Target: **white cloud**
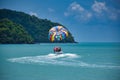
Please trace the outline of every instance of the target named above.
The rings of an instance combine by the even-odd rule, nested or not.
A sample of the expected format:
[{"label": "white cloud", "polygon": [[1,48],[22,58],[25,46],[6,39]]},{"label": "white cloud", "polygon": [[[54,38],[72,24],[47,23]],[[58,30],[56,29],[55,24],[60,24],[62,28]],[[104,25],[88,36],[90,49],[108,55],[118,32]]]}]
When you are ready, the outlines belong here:
[{"label": "white cloud", "polygon": [[87,13],[86,15],[88,18],[92,17],[92,14],[91,13]]},{"label": "white cloud", "polygon": [[98,2],[96,0],[92,6],[93,11],[94,11],[98,13],[102,13],[102,12],[107,10],[107,8],[105,2]]},{"label": "white cloud", "polygon": [[117,19],[117,15],[115,13],[111,13],[109,16],[110,19],[115,20]]},{"label": "white cloud", "polygon": [[51,8],[48,8],[49,13],[50,12],[54,12],[55,10]]},{"label": "white cloud", "polygon": [[34,16],[38,17],[37,13],[33,12],[28,13],[32,16],[34,15]]},{"label": "white cloud", "polygon": [[108,11],[108,15],[106,15],[110,18],[108,19],[115,20],[120,19],[120,15],[118,14],[120,14],[119,10],[112,8],[111,7]]},{"label": "white cloud", "polygon": [[76,15],[77,20],[82,21],[80,22],[89,21],[91,19],[92,15],[90,12],[85,11],[85,12],[80,15]]},{"label": "white cloud", "polygon": [[76,15],[80,14],[86,10],[81,6],[81,5],[76,2],[74,2],[70,4],[66,12],[64,12],[64,16]]},{"label": "white cloud", "polygon": [[84,8],[79,4],[75,2],[74,2],[70,5],[70,9],[73,11],[78,11],[79,12],[84,11]]},{"label": "white cloud", "polygon": [[120,10],[116,8],[113,7],[115,6],[107,6],[105,2],[101,2],[95,1],[94,2],[91,6],[88,7],[92,7],[90,9],[86,9],[78,3],[76,2],[71,3],[68,7],[66,12],[64,12],[64,16],[68,17],[71,16],[81,22],[82,21],[83,22],[87,22],[93,19],[100,20],[116,20],[120,19],[120,15],[118,14],[120,14]]},{"label": "white cloud", "polygon": [[92,16],[92,14],[91,13],[84,9],[84,7],[83,7],[79,4],[77,2],[73,2],[73,4],[72,2],[65,13],[64,11],[64,16],[72,16],[78,20],[81,21],[87,20],[91,18]]},{"label": "white cloud", "polygon": [[64,16],[69,16],[69,13],[68,12],[64,12]]},{"label": "white cloud", "polygon": [[119,17],[119,9],[117,9],[113,7],[108,6],[104,3],[106,2],[102,2],[94,1],[94,4],[92,6],[92,10],[96,13],[93,13],[94,16],[98,18],[104,18],[112,20],[117,20]]}]

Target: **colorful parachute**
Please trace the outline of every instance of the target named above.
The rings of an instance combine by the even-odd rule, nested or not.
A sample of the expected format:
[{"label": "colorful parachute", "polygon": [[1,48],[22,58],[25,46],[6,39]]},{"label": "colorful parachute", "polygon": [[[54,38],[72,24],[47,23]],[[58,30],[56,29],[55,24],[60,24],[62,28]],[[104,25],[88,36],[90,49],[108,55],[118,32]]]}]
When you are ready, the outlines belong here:
[{"label": "colorful parachute", "polygon": [[56,27],[52,27],[49,31],[49,35],[48,36],[49,40],[53,42],[54,41],[59,41],[64,39],[68,36],[68,32],[64,27],[60,26],[54,26]]}]

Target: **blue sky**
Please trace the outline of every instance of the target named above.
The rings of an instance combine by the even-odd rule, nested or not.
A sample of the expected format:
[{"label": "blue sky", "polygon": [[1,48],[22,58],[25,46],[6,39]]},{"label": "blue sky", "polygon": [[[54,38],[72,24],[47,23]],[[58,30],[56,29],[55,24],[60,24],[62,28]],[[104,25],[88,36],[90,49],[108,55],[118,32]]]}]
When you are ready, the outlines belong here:
[{"label": "blue sky", "polygon": [[34,15],[40,18],[47,19],[51,20],[51,21],[60,23],[67,27],[68,29],[72,34],[77,42],[120,42],[120,4],[120,0],[1,0],[0,3],[0,8],[13,9],[11,10],[21,11],[27,13],[31,15]]}]

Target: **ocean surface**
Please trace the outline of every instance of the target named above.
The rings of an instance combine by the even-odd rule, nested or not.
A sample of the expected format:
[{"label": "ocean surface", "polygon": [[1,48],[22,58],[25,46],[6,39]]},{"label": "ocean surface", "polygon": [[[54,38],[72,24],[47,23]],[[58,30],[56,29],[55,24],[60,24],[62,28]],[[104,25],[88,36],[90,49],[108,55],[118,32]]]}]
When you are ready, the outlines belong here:
[{"label": "ocean surface", "polygon": [[[0,80],[120,80],[120,43],[88,43],[70,44],[58,44],[60,43],[54,44],[56,43],[52,44],[43,43],[41,44],[1,44],[0,47]],[[64,53],[60,55],[57,55],[53,53],[53,49],[55,46],[59,46],[63,49],[62,50]]]}]

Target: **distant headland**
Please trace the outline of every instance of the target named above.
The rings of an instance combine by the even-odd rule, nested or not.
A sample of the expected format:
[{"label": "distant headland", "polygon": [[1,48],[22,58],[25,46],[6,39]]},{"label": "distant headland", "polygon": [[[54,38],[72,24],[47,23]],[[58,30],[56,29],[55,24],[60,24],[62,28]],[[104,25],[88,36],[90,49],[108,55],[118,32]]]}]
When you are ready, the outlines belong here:
[{"label": "distant headland", "polygon": [[[26,43],[24,44],[40,43],[53,43],[48,39],[48,35],[49,29],[53,27],[54,26],[60,25],[66,28],[65,26],[59,23],[53,22],[52,22],[49,20],[45,19],[41,19],[33,15],[30,15],[23,12],[20,12],[7,9],[0,9],[0,44],[22,44]],[[60,43],[76,43],[72,35],[68,29],[68,32],[69,36],[65,39],[61,41],[58,42]],[[54,43],[56,43],[55,41]]]}]

